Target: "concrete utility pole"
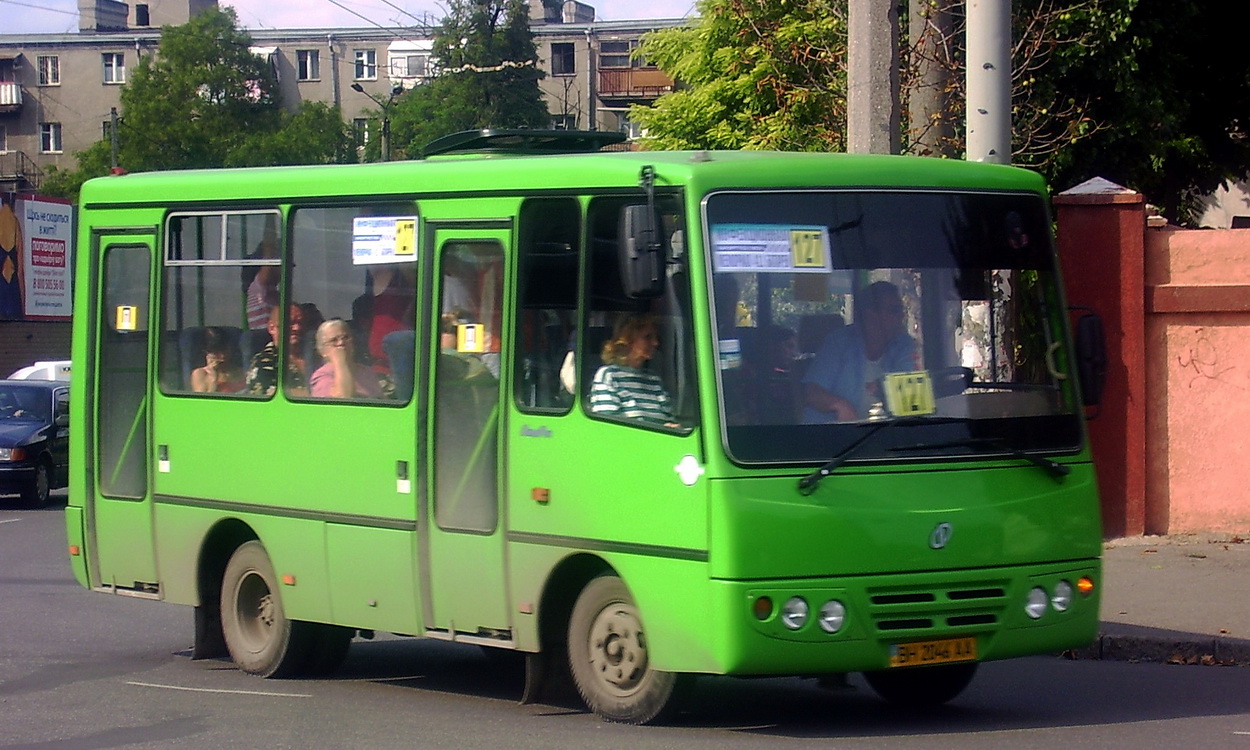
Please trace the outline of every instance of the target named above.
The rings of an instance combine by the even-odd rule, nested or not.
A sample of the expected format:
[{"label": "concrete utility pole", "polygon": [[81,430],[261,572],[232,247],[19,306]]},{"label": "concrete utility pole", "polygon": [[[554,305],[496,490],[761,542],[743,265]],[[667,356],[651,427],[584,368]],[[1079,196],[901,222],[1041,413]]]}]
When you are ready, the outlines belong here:
[{"label": "concrete utility pole", "polygon": [[894,0],[849,0],[848,29],[848,104],[847,149],[848,153],[872,153],[897,154],[900,150],[900,137],[898,53],[899,23],[897,4]]},{"label": "concrete utility pole", "polygon": [[1011,0],[967,0],[967,100],[966,104],[967,160],[1007,164],[1011,163]]}]

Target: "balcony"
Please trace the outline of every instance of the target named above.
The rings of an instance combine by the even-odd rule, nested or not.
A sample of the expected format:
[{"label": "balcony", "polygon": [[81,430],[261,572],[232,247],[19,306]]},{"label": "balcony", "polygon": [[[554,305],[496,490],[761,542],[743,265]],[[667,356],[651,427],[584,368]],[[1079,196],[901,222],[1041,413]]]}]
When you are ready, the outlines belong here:
[{"label": "balcony", "polygon": [[10,113],[20,111],[22,104],[22,90],[19,83],[10,81],[0,81],[0,113]]},{"label": "balcony", "polygon": [[625,100],[631,102],[646,102],[653,101],[661,95],[673,90],[673,79],[658,69],[650,68],[611,68],[600,69],[598,95],[601,99]]}]

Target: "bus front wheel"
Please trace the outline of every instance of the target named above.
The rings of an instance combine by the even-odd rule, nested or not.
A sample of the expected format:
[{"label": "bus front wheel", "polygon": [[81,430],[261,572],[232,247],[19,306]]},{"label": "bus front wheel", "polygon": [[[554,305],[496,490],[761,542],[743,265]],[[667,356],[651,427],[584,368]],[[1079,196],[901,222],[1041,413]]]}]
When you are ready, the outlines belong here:
[{"label": "bus front wheel", "polygon": [[941,705],[955,698],[968,686],[976,672],[977,663],[965,663],[905,669],[865,672],[864,677],[872,689],[887,702],[906,708],[926,708]]},{"label": "bus front wheel", "polygon": [[647,643],[638,609],[623,582],[615,576],[601,576],[592,580],[579,595],[569,620],[568,647],[570,669],[578,692],[591,710],[605,720],[633,724],[645,724],[660,717],[670,705],[678,680],[677,674],[655,670],[649,663]]},{"label": "bus front wheel", "polygon": [[273,567],[263,546],[258,541],[249,541],[240,546],[231,556],[223,576],[221,594],[221,619],[226,645],[232,659],[244,672],[264,677],[285,677],[297,674],[307,661],[313,636],[309,623],[289,620],[284,613]]}]

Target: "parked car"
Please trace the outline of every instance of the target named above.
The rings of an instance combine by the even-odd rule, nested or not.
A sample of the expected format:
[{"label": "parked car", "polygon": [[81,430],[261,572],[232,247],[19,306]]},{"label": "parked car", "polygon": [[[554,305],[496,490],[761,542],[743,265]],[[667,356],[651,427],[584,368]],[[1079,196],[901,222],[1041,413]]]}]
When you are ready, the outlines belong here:
[{"label": "parked car", "polygon": [[0,494],[20,494],[25,505],[32,507],[41,507],[47,504],[50,490],[67,485],[69,401],[69,384],[63,381],[21,380],[0,380]]}]

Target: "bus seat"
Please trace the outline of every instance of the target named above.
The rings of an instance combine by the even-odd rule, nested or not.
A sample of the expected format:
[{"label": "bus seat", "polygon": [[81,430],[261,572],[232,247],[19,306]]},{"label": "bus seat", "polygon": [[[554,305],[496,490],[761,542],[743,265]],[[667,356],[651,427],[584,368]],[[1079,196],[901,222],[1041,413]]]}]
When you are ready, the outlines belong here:
[{"label": "bus seat", "polygon": [[[191,390],[191,372],[205,364],[205,350],[206,332],[209,327],[193,326],[181,330],[178,334],[178,347],[183,381],[182,389]],[[233,326],[211,326],[221,333],[228,352],[239,352],[241,329]],[[233,361],[230,363],[241,370],[244,365],[239,361]]]}]

